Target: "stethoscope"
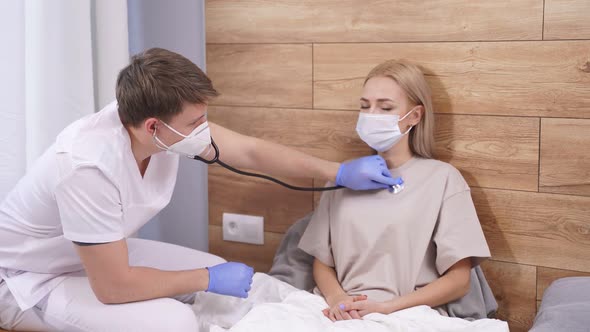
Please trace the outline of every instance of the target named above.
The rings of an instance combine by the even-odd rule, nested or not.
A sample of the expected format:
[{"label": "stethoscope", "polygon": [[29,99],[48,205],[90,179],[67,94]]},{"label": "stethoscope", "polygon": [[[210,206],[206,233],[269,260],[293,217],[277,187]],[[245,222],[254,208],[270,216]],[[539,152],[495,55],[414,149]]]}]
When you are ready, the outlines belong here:
[{"label": "stethoscope", "polygon": [[[225,168],[229,170],[238,174],[253,177],[260,178],[274,182],[282,186],[292,190],[301,191],[328,191],[337,190],[345,188],[344,186],[318,187],[305,187],[295,186],[284,182],[270,176],[249,172],[244,171],[233,167],[225,163],[219,159],[220,153],[219,149],[211,136],[211,144],[215,152],[215,156],[210,160],[205,159],[199,156],[188,156],[189,158],[200,161],[206,164],[211,165],[216,163]],[[401,184],[397,184],[392,187],[394,195],[398,193],[404,189],[403,181]]]},{"label": "stethoscope", "polygon": [[233,167],[225,163],[219,159],[220,154],[219,149],[213,139],[211,137],[211,144],[215,152],[215,156],[212,160],[207,160],[198,156],[188,157],[202,162],[203,162],[209,165],[215,164],[216,163],[225,168],[229,170],[238,174],[253,177],[265,179],[276,183],[287,188],[292,190],[303,191],[325,191],[336,190],[346,188],[342,186],[322,187],[301,187],[292,185],[279,180],[270,176],[249,172],[244,171]]}]

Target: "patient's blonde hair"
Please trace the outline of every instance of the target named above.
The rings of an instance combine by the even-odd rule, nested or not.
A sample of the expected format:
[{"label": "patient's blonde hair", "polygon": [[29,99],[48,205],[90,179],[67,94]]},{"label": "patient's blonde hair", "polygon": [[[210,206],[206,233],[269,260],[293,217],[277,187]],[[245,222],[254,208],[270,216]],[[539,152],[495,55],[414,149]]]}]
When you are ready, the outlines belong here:
[{"label": "patient's blonde hair", "polygon": [[409,132],[409,143],[412,153],[423,158],[433,158],[434,142],[434,114],[430,87],[426,81],[422,70],[416,65],[403,60],[389,60],[378,65],[370,71],[365,80],[363,86],[370,79],[374,77],[388,77],[394,80],[405,92],[410,102],[414,104],[423,106],[424,110],[421,121]]}]

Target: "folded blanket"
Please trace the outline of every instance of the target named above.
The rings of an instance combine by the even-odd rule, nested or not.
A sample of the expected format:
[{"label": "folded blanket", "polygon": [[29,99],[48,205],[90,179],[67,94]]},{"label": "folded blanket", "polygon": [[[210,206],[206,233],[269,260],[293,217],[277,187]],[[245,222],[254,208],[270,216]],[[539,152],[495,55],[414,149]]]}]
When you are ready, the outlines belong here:
[{"label": "folded blanket", "polygon": [[247,300],[216,295],[202,292],[197,295],[193,308],[201,325],[200,331],[209,331],[213,332],[230,331],[238,332],[245,331],[286,331],[322,331],[362,331],[366,332],[379,331],[395,332],[400,331],[469,331],[504,332],[509,331],[507,323],[493,319],[482,319],[475,321],[469,321],[462,319],[442,316],[436,311],[426,306],[420,306],[404,310],[387,315],[377,314],[366,315],[363,320],[354,320],[333,322],[324,316],[321,310],[328,306],[323,298],[305,291],[299,290],[266,274],[256,273],[251,291]]}]

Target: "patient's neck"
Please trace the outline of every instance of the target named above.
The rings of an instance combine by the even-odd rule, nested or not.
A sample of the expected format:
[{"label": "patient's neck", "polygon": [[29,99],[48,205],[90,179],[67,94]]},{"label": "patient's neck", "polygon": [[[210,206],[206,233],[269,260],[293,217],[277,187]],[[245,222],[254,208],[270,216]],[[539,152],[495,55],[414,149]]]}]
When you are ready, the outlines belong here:
[{"label": "patient's neck", "polygon": [[384,152],[380,153],[386,162],[389,169],[398,168],[413,157],[413,152],[412,154],[406,135],[406,137],[396,144],[390,149]]}]

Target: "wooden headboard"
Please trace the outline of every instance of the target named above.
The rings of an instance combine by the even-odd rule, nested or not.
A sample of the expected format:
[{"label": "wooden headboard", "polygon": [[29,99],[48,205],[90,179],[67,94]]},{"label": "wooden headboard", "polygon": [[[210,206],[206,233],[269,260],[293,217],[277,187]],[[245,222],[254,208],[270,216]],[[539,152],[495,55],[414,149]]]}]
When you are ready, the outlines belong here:
[{"label": "wooden headboard", "polygon": [[[206,4],[207,71],[221,95],[210,108],[210,120],[239,132],[284,144],[326,159],[340,161],[372,153],[356,136],[357,103],[363,78],[374,65],[391,58],[404,58],[422,65],[435,95],[437,158],[451,163],[460,170],[472,188],[472,194],[493,258],[483,266],[500,306],[499,317],[508,321],[512,331],[527,331],[531,325],[544,290],[553,279],[573,275],[590,275],[590,83],[590,3],[586,0],[539,0],[373,1],[252,1],[208,0]],[[260,271],[267,271],[283,234],[292,223],[312,211],[320,195],[290,191],[268,182],[236,176],[216,166],[209,167],[210,251],[228,259],[246,262]],[[259,246],[222,241],[221,220],[223,212],[260,215],[265,217],[265,245]],[[324,181],[285,179],[294,184],[322,186]]]}]

